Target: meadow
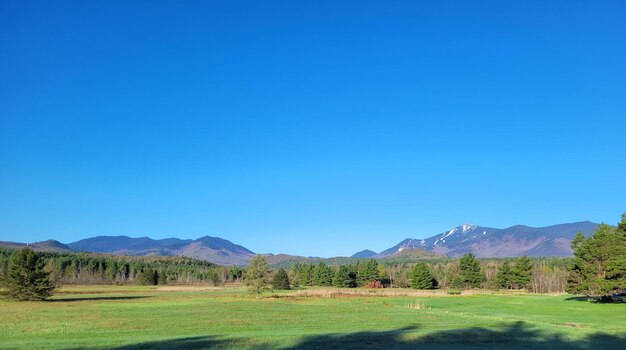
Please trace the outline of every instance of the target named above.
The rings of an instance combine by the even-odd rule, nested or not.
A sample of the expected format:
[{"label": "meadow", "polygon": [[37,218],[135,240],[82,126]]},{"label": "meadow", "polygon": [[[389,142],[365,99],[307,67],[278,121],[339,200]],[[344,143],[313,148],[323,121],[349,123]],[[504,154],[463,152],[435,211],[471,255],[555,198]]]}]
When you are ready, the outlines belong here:
[{"label": "meadow", "polygon": [[174,286],[145,287],[141,286],[65,286],[49,302],[16,302],[0,299],[0,349],[298,349],[486,349],[626,349],[626,304],[607,304],[591,303],[582,298],[567,295],[487,294],[448,295],[445,291],[423,293],[406,290],[368,290],[312,289],[269,293],[258,300],[239,287],[218,288],[201,286],[178,287]]}]

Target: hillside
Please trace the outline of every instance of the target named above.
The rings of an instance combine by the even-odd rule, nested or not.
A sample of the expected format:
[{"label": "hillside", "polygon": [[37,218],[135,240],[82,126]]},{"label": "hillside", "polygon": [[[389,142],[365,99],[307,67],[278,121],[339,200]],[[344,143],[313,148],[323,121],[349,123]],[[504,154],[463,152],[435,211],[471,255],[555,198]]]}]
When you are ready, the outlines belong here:
[{"label": "hillside", "polygon": [[36,251],[44,252],[65,253],[69,253],[76,252],[66,245],[55,240],[46,240],[48,241],[36,242],[27,244],[23,243],[0,241],[0,247],[12,249],[19,249],[27,246]]}]

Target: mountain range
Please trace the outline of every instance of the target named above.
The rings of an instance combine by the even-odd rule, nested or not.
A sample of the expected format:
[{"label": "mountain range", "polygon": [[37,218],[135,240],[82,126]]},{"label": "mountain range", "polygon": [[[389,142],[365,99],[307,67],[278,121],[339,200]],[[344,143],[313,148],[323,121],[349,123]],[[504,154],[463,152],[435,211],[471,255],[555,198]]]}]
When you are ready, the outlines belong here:
[{"label": "mountain range", "polygon": [[464,224],[426,239],[419,239],[407,238],[396,245],[372,257],[379,258],[386,257],[404,250],[417,248],[452,257],[457,257],[467,253],[472,253],[479,257],[494,257],[541,256],[564,257],[572,256],[570,244],[577,232],[581,232],[587,236],[594,232],[600,225],[587,221],[536,228],[522,225],[517,225],[502,229],[491,228],[468,224]]},{"label": "mountain range", "polygon": [[246,248],[221,238],[209,236],[205,236],[194,240],[188,239],[169,238],[157,240],[146,237],[134,238],[123,236],[97,236],[68,244],[69,248],[78,251],[85,251],[99,253],[107,253],[115,255],[152,255],[175,256],[184,256],[209,261],[221,265],[245,265],[256,254]]},{"label": "mountain range", "polygon": [[[293,262],[320,261],[345,261],[358,258],[373,258],[382,259],[414,257],[421,258],[432,258],[444,256],[457,257],[470,252],[479,257],[500,257],[533,256],[565,257],[573,255],[569,244],[579,230],[587,236],[594,232],[599,225],[588,221],[537,228],[521,225],[517,225],[501,229],[465,224],[424,239],[407,238],[396,245],[379,253],[367,249],[354,254],[350,257],[339,257],[327,259],[295,256],[284,254],[267,254],[270,264],[285,265]],[[205,236],[194,240],[190,239],[169,238],[156,240],[147,237],[133,238],[125,236],[98,236],[67,244],[52,240],[27,244],[36,250],[51,252],[87,252],[123,255],[142,256],[146,255],[185,256],[208,261],[221,265],[246,265],[255,253],[247,248],[218,237]],[[23,243],[7,242],[0,242],[0,247],[17,248],[27,245]]]},{"label": "mountain range", "polygon": [[0,242],[0,247],[13,248],[20,248],[27,245],[33,249],[39,251],[63,253],[90,252],[117,255],[144,256],[152,255],[157,256],[185,256],[202,260],[206,260],[216,264],[229,266],[236,265],[246,265],[255,253],[241,246],[224,239],[216,237],[206,236],[194,240],[188,239],[169,238],[157,240],[146,237],[133,238],[126,236],[98,236],[67,244],[52,240],[27,244],[11,242]]}]

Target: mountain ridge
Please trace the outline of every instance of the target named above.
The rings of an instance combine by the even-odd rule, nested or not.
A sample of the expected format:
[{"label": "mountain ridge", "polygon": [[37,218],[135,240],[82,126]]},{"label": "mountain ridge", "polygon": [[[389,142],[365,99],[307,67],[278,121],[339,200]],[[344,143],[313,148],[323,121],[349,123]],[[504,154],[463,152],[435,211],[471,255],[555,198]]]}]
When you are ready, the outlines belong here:
[{"label": "mountain ridge", "polygon": [[194,240],[174,238],[154,239],[147,237],[140,237],[134,238],[126,236],[98,236],[84,239],[68,244],[68,247],[77,251],[82,251],[120,255],[133,255],[140,256],[149,255],[184,256],[209,261],[216,264],[229,266],[236,265],[245,265],[256,254],[250,250],[225,239],[206,235]]},{"label": "mountain ridge", "polygon": [[588,235],[595,231],[599,225],[588,220],[579,222],[560,224],[543,227],[534,227],[523,225],[514,225],[503,229],[499,229],[469,224],[463,224],[446,231],[424,239],[407,238],[394,246],[383,251],[375,257],[379,258],[388,256],[405,249],[418,248],[453,257],[457,257],[467,253],[472,253],[479,257],[492,257],[541,256],[567,257],[573,255],[569,244],[578,231]]},{"label": "mountain ridge", "polygon": [[5,241],[0,241],[0,247],[12,249],[20,249],[27,246],[36,251],[46,252],[61,253],[75,253],[76,251],[72,249],[68,246],[58,241],[51,239],[39,242],[25,243]]}]

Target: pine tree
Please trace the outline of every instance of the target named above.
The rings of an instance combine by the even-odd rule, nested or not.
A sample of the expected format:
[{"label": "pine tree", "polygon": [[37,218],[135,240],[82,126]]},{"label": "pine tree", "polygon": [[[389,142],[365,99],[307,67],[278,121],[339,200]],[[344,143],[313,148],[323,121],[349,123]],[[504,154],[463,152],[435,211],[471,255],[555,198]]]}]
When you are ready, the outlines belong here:
[{"label": "pine tree", "polygon": [[298,270],[298,274],[301,285],[308,286],[313,286],[314,284],[314,267],[311,263],[306,265],[302,266],[300,270]]},{"label": "pine tree", "polygon": [[150,268],[145,268],[140,274],[138,278],[138,280],[139,284],[144,285],[157,285],[159,281],[159,276],[157,271]]},{"label": "pine tree", "polygon": [[461,279],[460,265],[459,261],[455,261],[446,265],[445,272],[445,276],[446,282],[449,287],[456,288],[463,288],[464,286],[463,282]]},{"label": "pine tree", "polygon": [[513,289],[513,272],[511,267],[508,261],[503,263],[503,264],[500,268],[497,275],[496,280],[498,287],[509,289]]},{"label": "pine tree", "polygon": [[333,273],[331,269],[327,265],[321,262],[314,268],[313,274],[314,284],[318,286],[332,286],[332,281]]},{"label": "pine tree", "polygon": [[268,264],[265,257],[261,255],[256,255],[250,262],[246,270],[244,277],[244,284],[247,285],[251,293],[255,294],[258,299],[261,293],[266,290],[270,289],[272,280],[270,275],[269,270]]},{"label": "pine tree", "polygon": [[460,260],[460,281],[465,288],[478,288],[484,280],[484,276],[481,271],[480,265],[475,256],[471,253],[466,253]]},{"label": "pine tree", "polygon": [[585,238],[579,233],[571,244],[574,251],[574,260],[570,268],[567,291],[571,293],[580,293],[589,296],[597,296],[604,300],[611,300],[612,293],[626,290],[626,214],[622,214],[622,219],[616,228],[602,223],[592,236]]},{"label": "pine tree", "polygon": [[516,262],[514,267],[512,270],[512,280],[514,287],[520,289],[525,288],[529,288],[532,278],[532,263],[528,257],[524,256],[519,258]]},{"label": "pine tree", "polygon": [[336,272],[333,278],[333,286],[341,288],[352,288],[356,287],[356,280],[355,282],[356,273],[352,270],[351,266],[341,265]]},{"label": "pine tree", "polygon": [[415,289],[432,289],[435,285],[435,280],[427,264],[423,262],[414,265],[411,271],[409,276],[411,283],[411,287]]},{"label": "pine tree", "polygon": [[379,274],[377,261],[374,259],[369,259],[364,261],[360,261],[357,267],[357,284],[360,286],[364,286],[369,283],[380,279]]},{"label": "pine tree", "polygon": [[290,283],[288,275],[286,271],[282,268],[280,268],[274,275],[272,285],[273,289],[280,290],[286,290],[290,289]]},{"label": "pine tree", "polygon": [[5,290],[3,294],[13,299],[20,301],[25,301],[44,300],[52,296],[55,287],[49,278],[49,274],[43,270],[44,262],[40,259],[38,255],[29,248],[25,247],[13,253],[9,261],[7,278],[3,282]]}]

